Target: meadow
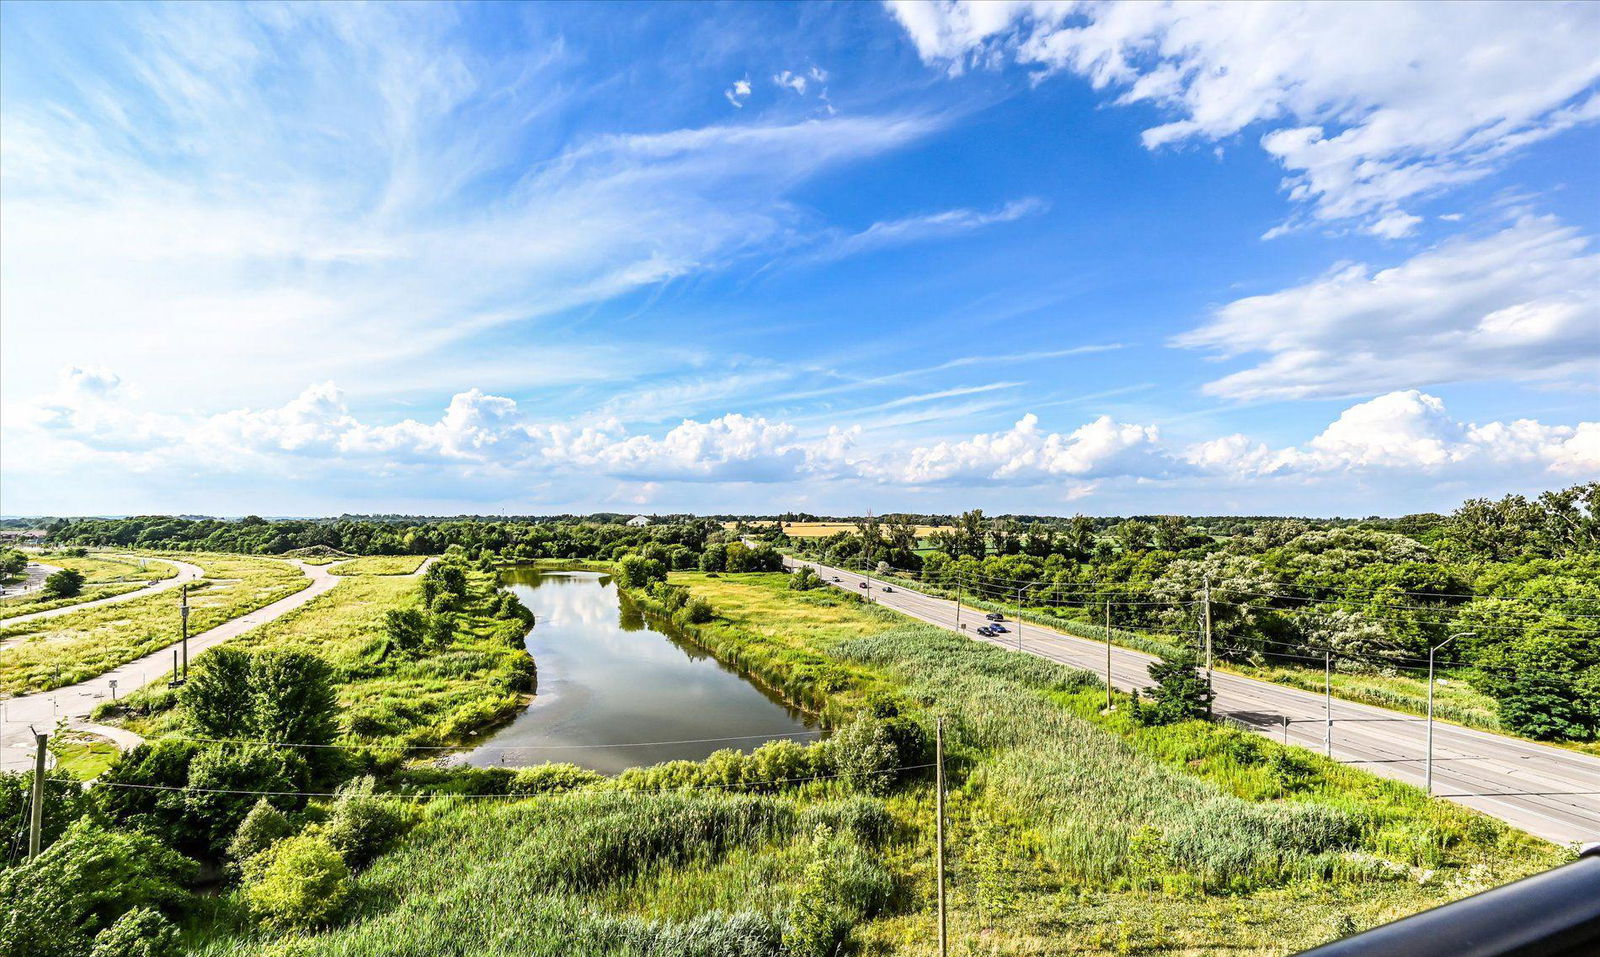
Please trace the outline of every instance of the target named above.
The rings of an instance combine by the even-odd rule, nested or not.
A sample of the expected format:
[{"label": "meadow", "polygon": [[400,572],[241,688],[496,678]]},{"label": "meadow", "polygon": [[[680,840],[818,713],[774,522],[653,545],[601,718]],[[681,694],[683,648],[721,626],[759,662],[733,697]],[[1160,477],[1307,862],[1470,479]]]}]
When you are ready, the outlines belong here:
[{"label": "meadow", "polygon": [[[369,749],[368,759],[390,765],[409,755],[407,748],[440,748],[460,743],[509,716],[524,704],[527,698],[513,688],[529,675],[529,661],[520,644],[509,644],[502,626],[483,606],[493,597],[493,579],[484,572],[472,573],[475,602],[457,615],[455,639],[447,650],[421,657],[402,655],[392,647],[384,624],[388,612],[420,608],[420,579],[385,573],[352,575],[327,592],[232,641],[228,646],[247,651],[275,650],[311,652],[331,665],[345,733],[340,742],[354,749]],[[151,739],[176,731],[182,725],[175,692],[154,684],[127,697],[119,709],[105,709],[104,715],[121,714],[129,728]]]},{"label": "meadow", "polygon": [[[945,719],[949,776],[950,930],[955,954],[1214,952],[1281,955],[1559,863],[1565,853],[1464,808],[1246,732],[1199,722],[1147,728],[1120,711],[1102,715],[1103,689],[1088,674],[964,639],[830,590],[791,592],[785,575],[683,573],[669,579],[717,609],[712,622],[676,627],[686,637],[839,727],[888,701],[909,709],[924,730],[937,714]],[[414,796],[454,787],[479,799],[440,797],[408,808],[411,832],[352,879],[346,911],[325,931],[282,936],[218,915],[189,928],[194,952],[205,954],[827,954],[844,938],[866,954],[933,953],[933,794],[925,767],[881,788],[834,776],[775,777],[758,769],[780,757],[802,768],[832,745],[783,742],[744,758],[733,752],[600,778],[571,768],[406,770],[393,779]],[[675,617],[657,596],[635,589],[631,596],[649,615]]]},{"label": "meadow", "polygon": [[[821,538],[841,532],[854,533],[858,530],[855,522],[784,522],[781,527],[788,536],[799,538]],[[936,531],[952,531],[951,526],[917,525],[914,530],[918,539],[925,539]],[[725,523],[724,527],[730,530],[735,527],[735,523]]]},{"label": "meadow", "polygon": [[55,599],[40,591],[0,599],[0,621],[26,614],[60,608],[128,593],[177,575],[177,567],[168,562],[135,556],[100,554],[80,556],[48,552],[34,556],[36,560],[53,566],[80,571],[85,577],[83,588],[76,596]]},{"label": "meadow", "polygon": [[425,560],[427,556],[415,555],[399,555],[395,556],[369,556],[340,562],[329,569],[332,574],[341,576],[354,575],[409,575],[415,573]]},{"label": "meadow", "polygon": [[[87,679],[175,642],[180,634],[179,598],[175,590],[115,604],[84,609],[65,615],[0,628],[0,692],[17,695],[60,687]],[[309,580],[297,569],[283,561],[231,555],[196,554],[183,557],[203,568],[205,577],[189,587],[190,634],[202,632],[309,586]]]}]

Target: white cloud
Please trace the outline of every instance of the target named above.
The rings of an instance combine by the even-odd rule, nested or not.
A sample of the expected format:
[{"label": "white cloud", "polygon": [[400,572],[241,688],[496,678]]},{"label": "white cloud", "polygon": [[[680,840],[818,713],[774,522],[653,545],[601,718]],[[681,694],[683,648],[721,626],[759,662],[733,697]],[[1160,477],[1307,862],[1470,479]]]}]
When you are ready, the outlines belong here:
[{"label": "white cloud", "polygon": [[784,70],[772,77],[773,82],[780,87],[788,89],[798,94],[805,95],[808,81],[805,75],[794,73],[788,70]]},{"label": "white cloud", "polygon": [[1592,379],[1600,353],[1600,255],[1591,251],[1589,238],[1549,217],[1525,217],[1502,231],[1480,238],[1454,240],[1422,252],[1397,266],[1377,271],[1366,265],[1345,265],[1311,283],[1274,293],[1237,300],[1220,308],[1206,324],[1175,339],[1176,345],[1213,350],[1225,357],[1266,353],[1261,363],[1206,384],[1206,393],[1238,399],[1280,399],[1351,396],[1407,387],[1459,381]]},{"label": "white cloud", "polygon": [[345,395],[333,383],[321,383],[277,407],[180,416],[149,413],[93,393],[57,394],[16,430],[39,450],[8,470],[29,475],[65,470],[78,474],[134,473],[158,476],[273,475],[347,482],[409,474],[419,482],[471,489],[480,481],[541,481],[556,477],[583,484],[604,476],[632,483],[865,483],[882,488],[985,487],[1072,487],[1080,496],[1111,483],[1138,484],[1220,479],[1239,485],[1368,477],[1394,483],[1477,481],[1489,488],[1582,480],[1600,473],[1600,421],[1556,426],[1528,419],[1480,424],[1457,421],[1438,398],[1416,390],[1397,391],[1352,406],[1303,444],[1277,448],[1236,433],[1175,448],[1155,426],[1100,416],[1068,431],[1048,431],[1035,414],[1024,415],[1008,429],[942,440],[896,443],[893,437],[836,421],[819,430],[761,416],[729,413],[705,420],[685,419],[662,432],[633,431],[617,416],[554,422],[539,421],[514,400],[473,389],[455,395],[436,420],[376,421],[353,413]]},{"label": "white cloud", "polygon": [[1195,467],[1216,474],[1251,476],[1389,472],[1402,476],[1447,474],[1508,477],[1539,473],[1559,479],[1585,479],[1600,474],[1600,422],[1581,422],[1574,426],[1547,425],[1528,419],[1479,425],[1454,420],[1440,399],[1414,389],[1389,393],[1350,407],[1303,446],[1274,450],[1238,434],[1191,445],[1182,456]]},{"label": "white cloud", "polygon": [[876,222],[860,232],[839,237],[813,254],[809,261],[830,261],[862,253],[961,234],[994,225],[1012,222],[1040,213],[1049,205],[1034,196],[1005,203],[1002,207],[987,211],[968,208],[959,208],[897,219]]},{"label": "white cloud", "polygon": [[751,95],[752,89],[749,79],[748,77],[734,81],[731,87],[724,91],[724,95],[733,106],[742,109],[745,101]]},{"label": "white cloud", "polygon": [[1168,469],[1158,452],[1159,433],[1156,427],[1117,423],[1105,415],[1067,434],[1041,432],[1036,415],[1027,414],[1008,431],[976,435],[968,439],[915,448],[904,455],[876,465],[877,475],[884,480],[913,485],[948,482],[975,483],[989,481],[1036,484],[1058,477],[1093,478],[1120,475],[1160,475]]},{"label": "white cloud", "polygon": [[1357,220],[1379,236],[1406,235],[1416,224],[1402,204],[1489,173],[1508,155],[1540,139],[1600,117],[1600,57],[1594,56],[1600,5],[1540,3],[1333,3],[1145,2],[1089,3],[1043,0],[888,0],[924,60],[953,72],[1017,62],[1043,75],[1066,70],[1085,77],[1098,89],[1115,88],[1119,104],[1152,103],[1176,118],[1144,131],[1144,143],[1152,148],[1194,140],[1217,141],[1259,124],[1269,127],[1260,144],[1287,170],[1285,189],[1323,221]]}]

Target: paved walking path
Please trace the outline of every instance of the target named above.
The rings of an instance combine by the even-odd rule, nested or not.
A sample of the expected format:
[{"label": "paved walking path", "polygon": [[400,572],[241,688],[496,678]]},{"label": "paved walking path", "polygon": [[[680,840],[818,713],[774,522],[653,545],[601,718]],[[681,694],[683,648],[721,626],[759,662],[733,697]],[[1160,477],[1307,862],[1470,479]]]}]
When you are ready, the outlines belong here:
[{"label": "paved walking path", "polygon": [[167,562],[178,567],[178,574],[170,578],[162,579],[146,587],[109,597],[16,616],[0,620],[0,628],[27,622],[70,614],[84,609],[125,602],[170,590],[199,580],[204,577],[204,570],[198,566],[184,561],[164,558],[147,560]]},{"label": "paved walking path", "polygon": [[[1434,795],[1475,809],[1548,840],[1562,844],[1600,842],[1600,758],[1436,720],[1434,727]],[[1214,672],[1215,712],[1264,735],[1319,751],[1329,750],[1334,759],[1421,787],[1426,779],[1426,720],[1417,716],[1334,698],[1329,709],[1323,695],[1232,674]],[[786,566],[809,565],[832,584],[860,595],[869,584],[871,600],[905,615],[1010,649],[1018,649],[1104,676],[1107,666],[1107,645],[1008,617],[1008,633],[987,640],[972,630],[983,622],[983,612],[965,605],[957,622],[957,603],[894,585],[891,593],[857,573],[785,558]],[[1112,684],[1124,691],[1151,685],[1146,669],[1155,656],[1112,645],[1110,667]]]},{"label": "paved walking path", "polygon": [[[124,695],[151,682],[163,680],[172,669],[174,643],[79,684],[4,700],[4,719],[0,723],[0,772],[32,768],[34,742],[30,724],[42,731],[51,731],[62,718],[72,727],[83,727],[96,705],[112,697],[111,683],[116,682],[116,695]],[[329,573],[326,567],[290,561],[311,580],[308,587],[188,639],[190,661],[205,650],[232,639],[309,602],[344,580]],[[108,735],[121,746],[137,742],[130,731],[111,736],[108,729],[94,727],[95,732]]]},{"label": "paved walking path", "polygon": [[41,589],[45,580],[49,575],[61,570],[59,567],[42,563],[30,561],[25,568],[23,581],[17,584],[7,585],[0,589],[3,593],[0,597],[6,598],[19,597]]}]

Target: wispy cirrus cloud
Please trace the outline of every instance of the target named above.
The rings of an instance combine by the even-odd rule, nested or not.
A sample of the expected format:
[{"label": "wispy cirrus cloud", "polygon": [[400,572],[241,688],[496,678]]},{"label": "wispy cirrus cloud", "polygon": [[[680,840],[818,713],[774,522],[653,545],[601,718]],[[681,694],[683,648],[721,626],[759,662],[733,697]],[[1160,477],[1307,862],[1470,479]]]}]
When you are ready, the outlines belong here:
[{"label": "wispy cirrus cloud", "polygon": [[1143,131],[1148,148],[1220,140],[1262,126],[1261,147],[1286,169],[1285,190],[1319,222],[1357,222],[1370,232],[1391,238],[1409,234],[1420,219],[1405,208],[1423,197],[1481,178],[1530,144],[1600,118],[1600,60],[1593,51],[1600,10],[1589,4],[1474,3],[1470,4],[1399,3],[1055,2],[1040,0],[887,0],[924,61],[954,73],[1015,63],[1032,71],[1036,79],[1055,72],[1075,72],[1098,88],[1117,91],[1117,104],[1154,104],[1176,118]]}]

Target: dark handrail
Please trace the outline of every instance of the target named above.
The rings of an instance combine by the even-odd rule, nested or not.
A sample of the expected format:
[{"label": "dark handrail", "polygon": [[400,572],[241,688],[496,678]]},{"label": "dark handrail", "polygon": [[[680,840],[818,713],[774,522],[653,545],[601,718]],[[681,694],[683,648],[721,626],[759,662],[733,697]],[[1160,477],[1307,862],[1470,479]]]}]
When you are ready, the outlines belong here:
[{"label": "dark handrail", "polygon": [[1575,862],[1303,952],[1300,957],[1537,957],[1590,957],[1600,953],[1600,843],[1587,846]]}]

